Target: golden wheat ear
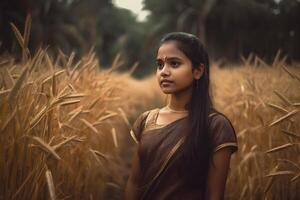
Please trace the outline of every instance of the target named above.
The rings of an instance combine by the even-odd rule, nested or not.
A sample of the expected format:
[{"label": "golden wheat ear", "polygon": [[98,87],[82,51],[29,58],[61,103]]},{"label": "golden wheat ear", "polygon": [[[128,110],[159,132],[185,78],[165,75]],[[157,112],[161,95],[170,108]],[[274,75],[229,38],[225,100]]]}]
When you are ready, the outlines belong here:
[{"label": "golden wheat ear", "polygon": [[129,70],[128,72],[130,75],[134,73],[139,66],[139,62],[135,62]]},{"label": "golden wheat ear", "polygon": [[10,23],[10,24],[18,42],[22,49],[22,62],[26,62],[28,59],[30,55],[30,52],[28,48],[29,39],[30,35],[31,25],[32,19],[30,14],[28,14],[25,21],[25,26],[23,36],[17,27],[12,23]]},{"label": "golden wheat ear", "polygon": [[113,63],[109,69],[108,72],[108,74],[112,73],[114,71],[124,64],[124,63],[121,59],[121,53],[118,53],[115,57],[113,61]]}]

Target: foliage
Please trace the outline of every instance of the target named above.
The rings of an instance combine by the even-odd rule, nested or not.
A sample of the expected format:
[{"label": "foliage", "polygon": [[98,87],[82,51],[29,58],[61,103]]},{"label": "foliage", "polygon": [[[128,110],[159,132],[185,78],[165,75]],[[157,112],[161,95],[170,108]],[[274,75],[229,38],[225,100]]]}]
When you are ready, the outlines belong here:
[{"label": "foliage", "polygon": [[128,69],[138,61],[139,67],[134,75],[141,76],[154,71],[154,58],[158,42],[164,33],[175,31],[185,31],[198,35],[205,44],[212,59],[222,59],[235,62],[240,61],[240,55],[246,56],[251,53],[255,53],[270,63],[279,48],[289,56],[288,61],[299,60],[300,51],[299,40],[300,29],[298,21],[300,10],[300,2],[296,0],[242,0],[168,0],[164,1],[152,0],[144,0],[144,9],[151,13],[145,22],[137,22],[136,17],[128,10],[115,7],[111,0],[13,0],[3,0],[0,4],[0,42],[0,52],[7,52],[16,54],[18,46],[8,23],[12,22],[22,30],[26,14],[30,13],[33,19],[31,32],[32,36],[29,43],[29,49],[33,54],[40,46],[47,47],[53,54],[57,54],[57,49],[61,49],[65,54],[70,55],[74,50],[76,60],[94,48],[102,66],[108,66],[119,52],[123,61],[123,69]]},{"label": "foliage", "polygon": [[199,36],[206,45],[212,58],[219,58],[224,57],[230,60],[238,60],[241,55],[248,55],[253,52],[269,61],[274,57],[278,49],[283,49],[292,59],[299,60],[300,50],[298,45],[300,36],[300,29],[298,22],[300,10],[300,2],[296,0],[283,0],[277,3],[273,0],[254,1],[250,0],[218,0],[216,1],[212,0],[190,1],[179,0],[171,1],[145,0],[145,9],[150,10],[151,14],[149,18],[149,22],[154,28],[153,34],[159,37],[166,32],[175,31],[183,31],[190,32]]}]

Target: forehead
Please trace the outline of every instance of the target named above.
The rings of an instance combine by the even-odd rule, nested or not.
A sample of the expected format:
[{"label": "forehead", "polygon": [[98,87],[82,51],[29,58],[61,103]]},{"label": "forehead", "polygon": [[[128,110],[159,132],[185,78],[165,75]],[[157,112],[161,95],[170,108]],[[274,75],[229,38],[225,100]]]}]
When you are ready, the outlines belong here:
[{"label": "forehead", "polygon": [[187,58],[183,52],[179,50],[176,44],[176,42],[172,41],[168,41],[170,42],[163,43],[159,48],[157,54],[157,58],[161,58],[162,59],[168,57],[175,57],[183,59],[187,59]]}]

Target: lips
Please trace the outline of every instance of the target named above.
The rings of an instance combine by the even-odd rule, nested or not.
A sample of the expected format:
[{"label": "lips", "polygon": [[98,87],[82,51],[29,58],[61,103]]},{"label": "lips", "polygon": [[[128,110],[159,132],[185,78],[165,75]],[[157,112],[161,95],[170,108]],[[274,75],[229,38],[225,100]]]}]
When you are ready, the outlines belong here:
[{"label": "lips", "polygon": [[174,82],[166,79],[163,80],[162,79],[160,83],[163,84],[169,84]]}]

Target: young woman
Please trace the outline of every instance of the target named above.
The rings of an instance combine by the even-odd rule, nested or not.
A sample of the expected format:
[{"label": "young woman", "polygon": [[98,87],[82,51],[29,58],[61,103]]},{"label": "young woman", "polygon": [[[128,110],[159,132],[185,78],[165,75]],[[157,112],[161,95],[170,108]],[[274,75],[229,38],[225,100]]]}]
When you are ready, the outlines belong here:
[{"label": "young woman", "polygon": [[233,126],[227,117],[214,109],[209,93],[209,61],[207,53],[198,38],[191,34],[180,32],[166,34],[162,39],[156,57],[157,69],[157,80],[163,93],[170,95],[170,100],[165,107],[152,109],[141,114],[134,123],[130,134],[138,144],[133,159],[131,173],[125,191],[125,200],[196,200],[209,199],[218,200],[224,198],[225,185],[230,164],[231,155],[238,149],[236,136]]}]

